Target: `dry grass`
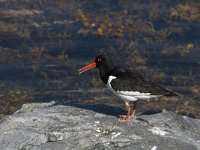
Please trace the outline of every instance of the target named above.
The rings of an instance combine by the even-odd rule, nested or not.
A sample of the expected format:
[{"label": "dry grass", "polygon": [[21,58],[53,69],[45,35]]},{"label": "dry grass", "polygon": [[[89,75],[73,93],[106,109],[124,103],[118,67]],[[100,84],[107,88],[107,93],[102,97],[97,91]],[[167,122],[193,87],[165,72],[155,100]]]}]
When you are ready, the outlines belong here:
[{"label": "dry grass", "polygon": [[174,47],[170,47],[161,51],[161,54],[166,55],[171,55],[177,53],[181,55],[182,56],[186,56],[191,52],[194,47],[194,44],[193,43],[189,43],[185,45],[179,45]]},{"label": "dry grass", "polygon": [[170,16],[173,17],[180,18],[180,19],[189,21],[198,20],[200,19],[200,5],[191,4],[193,5],[187,4],[179,4],[175,7],[170,9]]},{"label": "dry grass", "polygon": [[22,29],[18,28],[16,24],[6,23],[1,21],[0,24],[0,35],[3,34],[12,34],[14,36],[15,34],[16,38],[29,39],[30,37],[30,33],[28,29],[24,28]]}]

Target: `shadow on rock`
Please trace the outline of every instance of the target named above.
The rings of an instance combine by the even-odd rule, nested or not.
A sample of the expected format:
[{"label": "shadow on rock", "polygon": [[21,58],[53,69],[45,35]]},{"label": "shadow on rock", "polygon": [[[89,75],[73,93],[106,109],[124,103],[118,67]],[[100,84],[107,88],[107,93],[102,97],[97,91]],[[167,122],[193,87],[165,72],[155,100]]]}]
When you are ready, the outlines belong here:
[{"label": "shadow on rock", "polygon": [[161,110],[150,110],[143,112],[139,115],[151,115],[155,114],[160,113],[163,111]]},{"label": "shadow on rock", "polygon": [[51,106],[60,105],[71,106],[87,110],[90,110],[95,112],[100,113],[107,115],[109,115],[113,116],[118,117],[121,115],[127,114],[126,113],[126,111],[121,108],[107,105],[105,104],[83,104],[71,103],[67,103],[62,101],[58,101],[60,102],[57,102]]}]

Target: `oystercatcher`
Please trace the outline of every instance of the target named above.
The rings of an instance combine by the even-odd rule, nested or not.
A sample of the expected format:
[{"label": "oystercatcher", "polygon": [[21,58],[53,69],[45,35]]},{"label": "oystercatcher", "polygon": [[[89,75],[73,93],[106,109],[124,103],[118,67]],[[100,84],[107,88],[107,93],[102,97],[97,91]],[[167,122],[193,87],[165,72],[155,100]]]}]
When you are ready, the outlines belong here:
[{"label": "oystercatcher", "polygon": [[[145,80],[143,76],[137,73],[127,69],[121,69],[123,68],[113,66],[109,59],[103,55],[100,55],[96,57],[95,61],[78,70],[80,74],[93,68],[98,68],[100,72],[100,76],[103,81],[111,91],[119,97],[125,102],[127,111],[127,115],[121,116],[118,121],[128,121],[132,119],[135,115],[136,111],[136,104],[137,100],[148,100],[152,98],[163,96],[176,96],[176,94],[157,85],[149,81]],[[131,101],[134,103],[133,108],[131,111],[129,102]]]}]

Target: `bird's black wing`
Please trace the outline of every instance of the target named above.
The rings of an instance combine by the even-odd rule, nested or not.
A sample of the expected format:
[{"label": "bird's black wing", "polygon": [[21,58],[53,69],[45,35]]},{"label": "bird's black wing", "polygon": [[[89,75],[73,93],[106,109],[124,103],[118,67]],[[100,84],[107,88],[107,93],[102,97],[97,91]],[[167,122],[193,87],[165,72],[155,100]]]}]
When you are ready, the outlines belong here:
[{"label": "bird's black wing", "polygon": [[175,94],[151,82],[144,79],[144,77],[136,72],[131,71],[126,69],[115,68],[115,71],[113,71],[112,75],[118,78],[113,79],[110,84],[111,84],[112,88],[117,91],[137,92],[144,93],[149,93],[152,95],[159,95],[174,96]]}]

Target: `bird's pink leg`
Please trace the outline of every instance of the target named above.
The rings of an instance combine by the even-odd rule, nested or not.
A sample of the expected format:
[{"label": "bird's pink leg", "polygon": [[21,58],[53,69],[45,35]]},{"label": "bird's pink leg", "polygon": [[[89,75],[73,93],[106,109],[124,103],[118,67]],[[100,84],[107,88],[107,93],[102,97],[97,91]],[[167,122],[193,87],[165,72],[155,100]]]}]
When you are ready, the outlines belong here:
[{"label": "bird's pink leg", "polygon": [[130,115],[130,118],[134,118],[134,117],[136,113],[136,107],[137,101],[134,101],[133,107],[132,111]]},{"label": "bird's pink leg", "polygon": [[118,121],[122,122],[126,122],[131,120],[130,111],[130,106],[128,102],[126,102],[127,115],[122,115],[121,118],[118,119]]}]

